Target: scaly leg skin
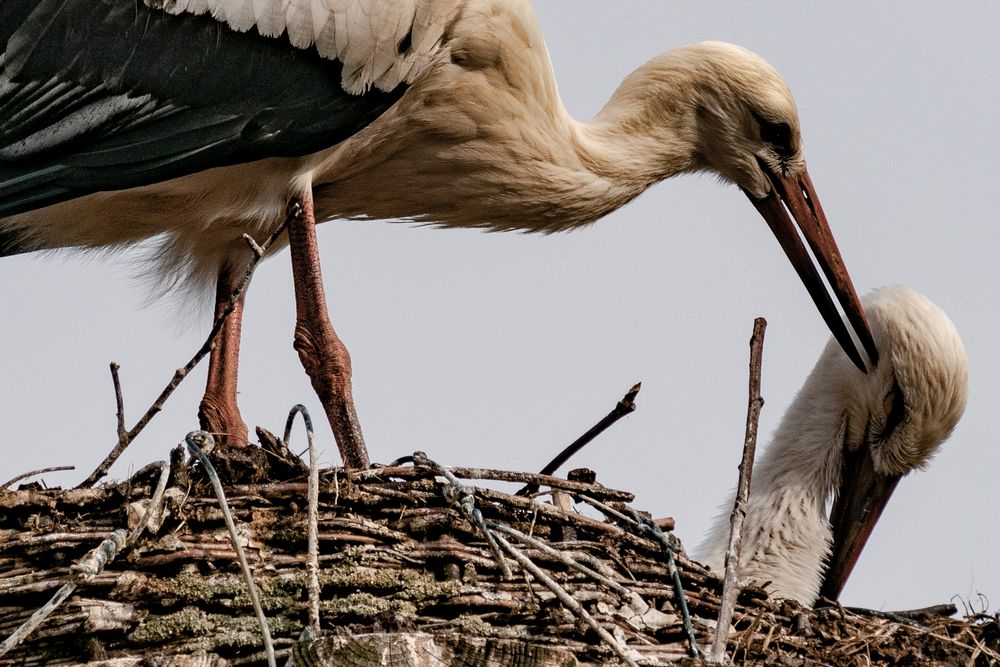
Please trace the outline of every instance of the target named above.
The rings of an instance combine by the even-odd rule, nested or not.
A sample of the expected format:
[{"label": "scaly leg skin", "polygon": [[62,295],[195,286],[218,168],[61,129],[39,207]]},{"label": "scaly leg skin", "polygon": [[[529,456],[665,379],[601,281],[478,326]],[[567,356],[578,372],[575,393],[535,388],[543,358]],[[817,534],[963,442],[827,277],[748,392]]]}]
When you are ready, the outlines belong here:
[{"label": "scaly leg skin", "polygon": [[290,202],[288,232],[292,263],[297,315],[294,339],[294,346],[327,415],[345,466],[351,469],[369,468],[370,462],[352,397],[350,355],[329,320],[320,267],[311,192],[303,192]]},{"label": "scaly leg skin", "polygon": [[[237,381],[244,293],[235,304],[220,331],[210,355],[206,390],[197,412],[202,430],[213,434],[217,441],[225,444],[242,446],[248,444],[248,429],[241,416],[237,403]],[[219,273],[216,291],[215,319],[219,316],[228,303],[233,289],[231,273],[227,268]]]}]

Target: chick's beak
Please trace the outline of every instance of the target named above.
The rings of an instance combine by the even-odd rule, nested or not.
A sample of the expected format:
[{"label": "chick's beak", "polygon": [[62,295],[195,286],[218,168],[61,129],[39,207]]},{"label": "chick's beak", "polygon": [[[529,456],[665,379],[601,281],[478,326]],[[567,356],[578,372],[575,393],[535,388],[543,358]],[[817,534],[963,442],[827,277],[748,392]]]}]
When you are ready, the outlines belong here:
[{"label": "chick's beak", "polygon": [[837,600],[863,549],[900,479],[901,475],[886,475],[876,472],[870,451],[866,446],[852,452],[845,452],[841,481],[830,515],[830,521],[833,538],[833,547],[819,595],[831,601]]}]

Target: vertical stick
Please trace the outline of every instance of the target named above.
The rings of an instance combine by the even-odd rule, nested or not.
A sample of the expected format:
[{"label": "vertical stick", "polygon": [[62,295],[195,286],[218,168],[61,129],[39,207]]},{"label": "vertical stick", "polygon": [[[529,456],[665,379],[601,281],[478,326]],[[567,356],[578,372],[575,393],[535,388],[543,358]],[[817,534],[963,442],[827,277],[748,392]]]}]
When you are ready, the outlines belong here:
[{"label": "vertical stick", "polygon": [[117,432],[120,442],[127,439],[128,430],[125,424],[123,397],[119,373],[120,367],[117,362],[112,361],[110,364],[110,371],[112,376],[116,402]]},{"label": "vertical stick", "polygon": [[750,363],[748,411],[742,459],[739,468],[739,475],[736,498],[731,516],[731,534],[725,558],[725,575],[719,615],[709,661],[717,664],[726,662],[726,648],[729,630],[738,594],[737,573],[742,542],[742,531],[750,488],[760,412],[764,402],[760,394],[762,351],[766,320],[759,317],[755,319],[753,332],[750,342]]},{"label": "vertical stick", "polygon": [[318,510],[319,476],[318,457],[313,426],[310,414],[305,406],[298,404],[290,410],[286,423],[283,441],[285,447],[290,449],[290,437],[295,415],[301,413],[307,433],[309,454],[309,471],[307,498],[308,505],[307,562],[307,588],[309,599],[309,626],[315,638],[320,637],[320,586],[318,578],[319,567],[318,562]]}]

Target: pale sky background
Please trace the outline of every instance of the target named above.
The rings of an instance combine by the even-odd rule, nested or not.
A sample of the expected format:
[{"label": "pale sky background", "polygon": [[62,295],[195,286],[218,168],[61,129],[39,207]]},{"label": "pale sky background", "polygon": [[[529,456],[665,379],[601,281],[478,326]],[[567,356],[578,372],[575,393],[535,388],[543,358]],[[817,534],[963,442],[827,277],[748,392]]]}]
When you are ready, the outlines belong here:
[{"label": "pale sky background", "polygon": [[[637,412],[620,422],[570,463],[595,469],[601,482],[637,493],[636,507],[677,518],[677,534],[693,550],[735,481],[745,426],[748,344],[754,316],[767,317],[760,446],[764,444],[827,341],[828,331],[766,225],[739,191],[707,177],[682,177],[660,185],[617,213],[582,231],[549,237],[422,229],[376,222],[326,223],[319,232],[332,319],[354,358],[356,400],[372,458],[382,463],[421,448],[441,463],[535,470],[607,412],[635,380],[643,381]],[[991,610],[1000,607],[998,433],[1000,287],[998,206],[1000,134],[1000,3],[753,3],[540,1],[537,6],[565,105],[580,120],[596,114],[623,76],[649,58],[674,46],[709,39],[732,41],[760,53],[785,75],[798,102],[810,172],[858,291],[900,282],[928,295],[952,317],[963,337],[971,365],[970,401],[965,417],[928,470],[903,479],[841,599],[846,604],[898,610],[986,594]],[[0,260],[0,421],[3,425],[0,482],[32,468],[75,463],[76,473],[45,475],[46,484],[74,485],[93,469],[117,439],[108,361],[121,363],[128,423],[132,424],[205,337],[208,319],[172,313],[172,302],[144,308],[145,290],[126,254],[115,259],[33,256]],[[303,401],[312,411],[326,463],[336,462],[336,445],[291,345],[294,311],[288,253],[261,265],[249,294],[240,371],[243,417],[279,433],[290,406]],[[196,423],[205,367],[200,367],[111,472],[115,478],[166,454]]]}]

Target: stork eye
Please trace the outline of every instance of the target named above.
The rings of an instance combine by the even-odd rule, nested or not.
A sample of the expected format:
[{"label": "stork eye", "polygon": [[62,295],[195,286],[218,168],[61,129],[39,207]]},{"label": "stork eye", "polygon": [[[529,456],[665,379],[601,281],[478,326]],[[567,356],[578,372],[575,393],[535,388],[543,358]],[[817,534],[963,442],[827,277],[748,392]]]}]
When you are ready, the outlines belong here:
[{"label": "stork eye", "polygon": [[772,122],[765,119],[757,113],[752,113],[759,124],[761,140],[771,145],[778,154],[784,157],[789,157],[794,154],[794,150],[791,145],[792,139],[792,133],[791,128],[786,122]]},{"label": "stork eye", "polygon": [[885,427],[882,434],[883,440],[891,437],[894,431],[902,422],[905,416],[905,403],[904,396],[899,386],[897,381],[894,380],[893,387],[883,400],[883,405],[885,412]]},{"label": "stork eye", "polygon": [[780,149],[782,148],[790,151],[791,130],[787,123],[763,123],[761,126],[761,139]]}]

